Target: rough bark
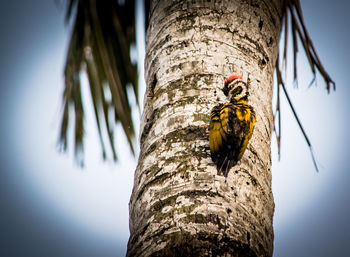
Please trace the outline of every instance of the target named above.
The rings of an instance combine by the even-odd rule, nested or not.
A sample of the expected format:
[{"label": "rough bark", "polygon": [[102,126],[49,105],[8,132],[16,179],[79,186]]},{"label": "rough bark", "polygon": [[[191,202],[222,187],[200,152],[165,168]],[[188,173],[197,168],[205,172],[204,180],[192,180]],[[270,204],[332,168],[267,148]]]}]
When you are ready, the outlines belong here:
[{"label": "rough bark", "polygon": [[[272,111],[272,76],[277,53],[281,14],[281,4],[279,0],[256,1],[252,0],[218,1],[175,1],[159,0],[152,3],[150,24],[147,33],[145,69],[147,88],[141,128],[141,150],[135,175],[134,186],[130,203],[130,234],[127,256],[272,256],[273,248],[273,230],[272,223],[274,204],[271,188],[271,175],[270,140],[273,122]],[[257,121],[252,138],[241,161],[231,169],[227,178],[217,175],[217,170],[210,157],[207,129],[209,122],[211,108],[217,103],[226,101],[222,90],[224,78],[234,73],[238,73],[251,79],[249,103],[256,109]]]}]

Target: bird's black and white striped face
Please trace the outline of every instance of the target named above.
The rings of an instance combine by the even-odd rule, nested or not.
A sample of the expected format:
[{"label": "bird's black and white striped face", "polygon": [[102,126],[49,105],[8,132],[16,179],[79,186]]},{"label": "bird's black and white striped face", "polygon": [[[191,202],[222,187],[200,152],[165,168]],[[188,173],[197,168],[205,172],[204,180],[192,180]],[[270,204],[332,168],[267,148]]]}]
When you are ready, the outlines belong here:
[{"label": "bird's black and white striped face", "polygon": [[248,95],[249,95],[248,91],[247,84],[240,79],[235,79],[226,83],[223,90],[225,95],[232,101],[238,101],[242,99],[247,99]]}]

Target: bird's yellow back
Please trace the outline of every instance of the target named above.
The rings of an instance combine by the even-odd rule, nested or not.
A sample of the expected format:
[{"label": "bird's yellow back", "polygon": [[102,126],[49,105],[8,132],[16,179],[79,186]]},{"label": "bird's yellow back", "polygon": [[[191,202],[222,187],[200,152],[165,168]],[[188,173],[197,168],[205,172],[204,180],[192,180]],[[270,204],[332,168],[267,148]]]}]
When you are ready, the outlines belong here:
[{"label": "bird's yellow back", "polygon": [[212,158],[218,169],[219,173],[223,172],[226,177],[230,168],[236,164],[242,157],[253,132],[256,119],[254,109],[248,103],[246,99],[242,99],[236,102],[215,105],[212,110],[210,123],[209,144]]}]

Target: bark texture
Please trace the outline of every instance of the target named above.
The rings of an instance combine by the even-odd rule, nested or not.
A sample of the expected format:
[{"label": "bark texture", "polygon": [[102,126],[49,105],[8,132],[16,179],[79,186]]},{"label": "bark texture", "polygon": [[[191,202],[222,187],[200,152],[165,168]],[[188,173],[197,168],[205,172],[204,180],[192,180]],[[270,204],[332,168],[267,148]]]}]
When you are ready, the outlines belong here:
[{"label": "bark texture", "polygon": [[[130,203],[130,234],[127,256],[272,256],[273,248],[273,230],[272,223],[274,204],[271,188],[271,176],[270,139],[273,125],[272,110],[272,79],[274,66],[277,55],[281,15],[281,0],[256,1],[252,0],[218,1],[175,1],[159,0],[152,3],[150,24],[147,33],[145,69],[147,89],[141,128],[141,150],[135,175],[134,186]],[[249,103],[254,107],[257,115],[257,121],[252,138],[241,161],[231,169],[226,180],[224,176],[218,176],[216,168],[210,157],[208,137],[208,127],[211,108],[219,102],[224,103],[226,99],[222,91],[224,78],[234,73],[238,73],[251,79]]]}]

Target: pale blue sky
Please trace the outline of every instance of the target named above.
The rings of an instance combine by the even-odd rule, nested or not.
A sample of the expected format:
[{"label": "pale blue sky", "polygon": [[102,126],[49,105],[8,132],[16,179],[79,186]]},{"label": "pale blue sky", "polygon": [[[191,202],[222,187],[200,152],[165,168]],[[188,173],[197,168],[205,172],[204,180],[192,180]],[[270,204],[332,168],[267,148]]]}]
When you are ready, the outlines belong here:
[{"label": "pale blue sky", "polygon": [[[91,112],[85,119],[87,125],[86,156],[86,169],[80,170],[73,162],[72,151],[67,155],[58,154],[56,147],[63,89],[63,67],[69,31],[64,25],[64,12],[51,1],[30,0],[26,1],[0,1],[0,82],[0,229],[0,256],[102,256],[124,256],[128,237],[128,203],[131,192],[136,161],[124,146],[125,140],[122,136],[118,137],[118,150],[120,162],[116,165],[102,162],[96,130]],[[292,74],[288,75],[288,90],[313,145],[320,167],[318,175],[314,170],[309,151],[285,101],[282,102],[282,152],[281,161],[277,162],[276,145],[273,139],[273,190],[276,204],[274,224],[275,232],[275,257],[304,256],[345,256],[350,250],[350,209],[349,205],[350,191],[348,184],[350,180],[350,140],[348,134],[350,117],[348,113],[350,90],[348,85],[349,49],[348,16],[349,4],[339,0],[330,2],[305,0],[302,4],[307,26],[323,63],[337,84],[337,92],[327,95],[322,78],[318,77],[318,87],[306,88],[312,78],[301,50],[298,58],[300,67],[299,89],[293,89],[291,81]],[[88,94],[84,104],[89,107]],[[139,114],[135,112],[135,121]]]}]

